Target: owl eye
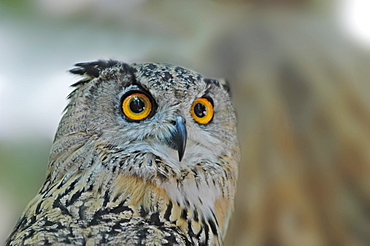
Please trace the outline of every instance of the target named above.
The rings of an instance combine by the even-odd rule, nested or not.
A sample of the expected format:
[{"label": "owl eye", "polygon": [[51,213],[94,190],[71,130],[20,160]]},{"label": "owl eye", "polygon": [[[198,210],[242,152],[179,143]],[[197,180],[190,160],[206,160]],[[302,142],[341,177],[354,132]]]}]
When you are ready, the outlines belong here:
[{"label": "owl eye", "polygon": [[200,124],[207,124],[212,120],[214,112],[213,111],[213,106],[210,100],[206,98],[197,98],[193,103],[190,112],[195,121],[199,123]]},{"label": "owl eye", "polygon": [[144,119],[148,117],[152,111],[152,106],[153,108],[152,102],[148,96],[142,93],[132,93],[124,98],[122,104],[122,109],[125,116],[129,119],[135,121],[139,121]]}]

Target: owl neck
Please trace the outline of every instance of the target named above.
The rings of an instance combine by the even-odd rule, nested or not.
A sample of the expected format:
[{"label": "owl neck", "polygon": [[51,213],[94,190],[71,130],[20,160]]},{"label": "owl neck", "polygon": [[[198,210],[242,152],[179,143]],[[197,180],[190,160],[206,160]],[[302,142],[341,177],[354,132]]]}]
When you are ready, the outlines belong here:
[{"label": "owl neck", "polygon": [[[207,237],[212,238],[217,241],[221,239],[225,233],[230,215],[233,208],[233,197],[235,186],[235,170],[229,170],[231,165],[227,165],[228,161],[220,159],[218,164],[203,162],[192,165],[184,165],[185,169],[180,169],[162,161],[159,157],[149,153],[135,152],[126,152],[107,145],[96,145],[97,139],[92,141],[84,143],[85,151],[80,153],[78,146],[71,153],[58,154],[55,162],[50,164],[50,175],[53,182],[70,182],[90,194],[85,196],[94,200],[94,207],[89,206],[83,209],[85,213],[84,218],[88,219],[90,214],[94,214],[98,209],[105,208],[113,209],[118,206],[128,207],[135,212],[132,216],[149,220],[153,218],[162,222],[177,226],[187,233],[198,233],[207,231]],[[59,159],[65,160],[67,155],[70,162],[58,163]],[[80,178],[77,185],[69,180]],[[86,200],[81,200],[84,204],[88,204]],[[95,145],[89,147],[90,143]]]},{"label": "owl neck", "polygon": [[157,220],[166,224],[173,225],[180,228],[187,236],[203,234],[203,238],[212,242],[212,245],[220,245],[226,228],[225,221],[225,216],[228,211],[224,199],[220,197],[218,200],[215,200],[212,206],[206,204],[193,204],[185,198],[180,199],[179,194],[185,190],[172,191],[172,188],[165,185],[159,186],[151,181],[146,180],[134,175],[119,175],[113,184],[112,199],[118,198],[125,201],[125,205],[130,207],[137,212],[136,216],[143,218],[150,223],[155,223]]}]

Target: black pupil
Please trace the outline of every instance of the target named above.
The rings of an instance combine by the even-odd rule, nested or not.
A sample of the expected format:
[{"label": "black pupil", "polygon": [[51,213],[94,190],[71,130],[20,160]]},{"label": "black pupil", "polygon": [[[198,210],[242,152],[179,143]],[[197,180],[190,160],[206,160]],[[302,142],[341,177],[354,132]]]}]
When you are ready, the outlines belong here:
[{"label": "black pupil", "polygon": [[132,112],[137,113],[141,113],[145,108],[145,102],[137,96],[135,96],[130,103],[130,108]]},{"label": "black pupil", "polygon": [[204,104],[200,103],[197,103],[194,107],[194,112],[197,117],[201,118],[205,116],[206,114],[206,106],[205,108]]}]

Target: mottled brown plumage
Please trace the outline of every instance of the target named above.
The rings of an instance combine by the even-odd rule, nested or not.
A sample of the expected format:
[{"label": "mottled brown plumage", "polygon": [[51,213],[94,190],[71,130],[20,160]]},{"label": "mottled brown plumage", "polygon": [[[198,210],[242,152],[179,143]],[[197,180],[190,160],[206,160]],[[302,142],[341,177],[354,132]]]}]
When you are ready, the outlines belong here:
[{"label": "mottled brown plumage", "polygon": [[[74,85],[76,89],[69,96],[70,101],[58,128],[52,148],[46,180],[36,197],[30,202],[7,241],[6,245],[43,245],[47,244],[96,245],[222,245],[233,206],[239,155],[239,150],[236,134],[236,120],[226,84],[217,80],[203,78],[200,74],[180,67],[164,64],[127,64],[115,61],[99,61],[88,63],[79,63],[71,72],[85,77]],[[208,103],[194,105],[194,101],[200,98]],[[134,96],[124,111],[124,106],[130,95]],[[212,113],[210,120],[205,120],[208,113]],[[211,105],[209,109],[203,105]]]}]

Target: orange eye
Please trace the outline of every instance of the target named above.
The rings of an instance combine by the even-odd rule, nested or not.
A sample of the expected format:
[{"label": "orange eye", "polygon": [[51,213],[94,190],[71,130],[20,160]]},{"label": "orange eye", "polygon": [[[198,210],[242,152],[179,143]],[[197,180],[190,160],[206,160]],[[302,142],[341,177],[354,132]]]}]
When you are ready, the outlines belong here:
[{"label": "orange eye", "polygon": [[137,121],[142,120],[148,117],[150,114],[152,110],[152,103],[150,99],[145,94],[139,93],[134,93],[129,95],[123,100],[122,105],[122,109],[124,114],[131,120]]},{"label": "orange eye", "polygon": [[210,122],[212,120],[214,112],[213,111],[213,106],[211,102],[206,98],[197,98],[193,103],[190,112],[195,121],[201,124],[206,124]]}]

